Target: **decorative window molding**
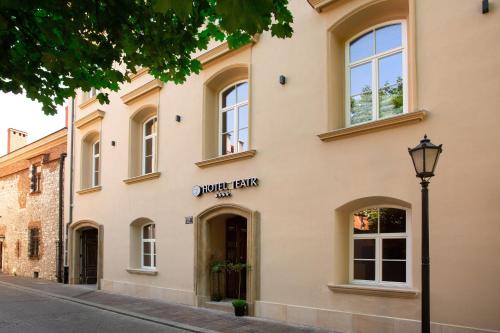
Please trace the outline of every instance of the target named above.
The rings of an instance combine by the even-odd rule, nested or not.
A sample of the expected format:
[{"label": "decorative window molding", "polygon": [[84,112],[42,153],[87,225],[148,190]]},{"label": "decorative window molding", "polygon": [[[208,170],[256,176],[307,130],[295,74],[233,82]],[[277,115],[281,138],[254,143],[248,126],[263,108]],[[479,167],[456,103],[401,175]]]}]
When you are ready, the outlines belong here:
[{"label": "decorative window molding", "polygon": [[77,194],[81,195],[90,193],[97,192],[102,190],[102,186],[94,186],[96,187],[92,187],[80,190],[76,192]]},{"label": "decorative window molding", "polygon": [[128,93],[121,96],[122,102],[128,105],[129,105],[135,102],[139,99],[149,94],[150,93],[158,91],[163,87],[163,83],[161,80],[155,79],[133,90]]},{"label": "decorative window molding", "polygon": [[348,284],[344,285],[328,284],[328,288],[334,292],[343,293],[354,294],[369,295],[389,297],[404,298],[414,298],[418,296],[419,292],[417,289],[407,288],[380,287],[374,286],[356,285]]},{"label": "decorative window molding", "polygon": [[151,173],[143,175],[130,178],[124,180],[122,181],[126,184],[132,184],[136,183],[150,180],[159,178],[161,176],[161,172],[153,172],[155,173]]},{"label": "decorative window molding", "polygon": [[252,158],[256,155],[257,151],[255,150],[247,150],[249,151],[244,151],[242,152],[224,155],[209,159],[197,162],[194,164],[201,168],[209,167],[221,164]]},{"label": "decorative window molding", "polygon": [[154,276],[158,275],[158,271],[155,269],[142,269],[127,268],[126,271],[131,274],[145,275]]},{"label": "decorative window molding", "polygon": [[135,74],[133,73],[129,74],[129,78],[132,82],[133,81],[139,78],[148,73],[149,73],[149,68],[145,67],[143,68],[138,69],[136,73]]},{"label": "decorative window molding", "polygon": [[311,6],[313,8],[319,13],[323,11],[325,7],[339,0],[307,0],[307,1]]},{"label": "decorative window molding", "polygon": [[76,128],[80,129],[93,123],[96,121],[101,120],[103,119],[105,115],[105,111],[99,110],[99,109],[75,121],[75,124],[74,122]]},{"label": "decorative window molding", "polygon": [[231,49],[226,41],[225,42],[203,53],[196,58],[201,64],[205,66],[209,64],[223,56],[232,52],[239,51],[246,48],[251,46],[258,42],[259,38],[259,35],[256,35],[251,39],[250,43],[237,49]]},{"label": "decorative window molding", "polygon": [[324,133],[318,135],[319,139],[325,142],[337,140],[359,135],[378,131],[394,127],[416,123],[422,121],[428,115],[428,111],[422,110],[421,111],[411,112],[387,118],[349,127],[337,129]]},{"label": "decorative window molding", "polygon": [[[241,83],[245,81],[249,82],[248,89],[248,109],[251,110],[251,82],[248,64],[234,64],[223,69],[216,73],[205,82],[204,87],[203,100],[202,133],[203,137],[202,144],[202,159],[207,160],[221,156],[221,145],[220,134],[222,122],[221,112],[222,100],[221,102],[222,92],[238,83]],[[249,126],[251,128],[251,117],[248,118]],[[249,147],[252,145],[249,140]]]}]

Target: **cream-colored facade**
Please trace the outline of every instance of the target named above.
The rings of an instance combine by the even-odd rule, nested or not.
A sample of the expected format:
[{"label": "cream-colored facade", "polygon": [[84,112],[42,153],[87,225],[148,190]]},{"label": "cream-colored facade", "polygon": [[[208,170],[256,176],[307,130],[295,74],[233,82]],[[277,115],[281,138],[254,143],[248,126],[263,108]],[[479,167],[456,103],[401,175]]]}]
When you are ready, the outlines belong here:
[{"label": "cream-colored facade", "polygon": [[[227,221],[244,221],[246,261],[252,266],[245,276],[245,291],[251,315],[349,332],[419,332],[421,275],[420,263],[421,207],[420,188],[407,151],[427,133],[434,143],[443,144],[444,150],[430,187],[431,297],[432,332],[488,332],[500,330],[500,261],[496,259],[500,249],[500,213],[495,208],[500,198],[500,156],[495,153],[500,139],[498,106],[500,102],[500,1],[490,1],[491,12],[481,14],[481,1],[431,0],[362,0],[310,1],[294,0],[289,4],[294,15],[294,34],[292,39],[279,40],[266,33],[244,48],[230,52],[223,43],[198,56],[205,69],[182,85],[157,82],[143,69],[111,97],[108,105],[77,97],[74,133],[74,200],[72,221],[68,228],[68,260],[71,284],[82,282],[81,239],[88,230],[98,230],[88,236],[99,244],[89,252],[98,257],[90,273],[104,290],[200,306],[214,306],[209,300],[211,285],[209,263],[228,256]],[[404,114],[347,127],[346,43],[359,34],[389,22],[402,24]],[[352,283],[352,214],[366,207],[398,207],[406,212],[406,283],[396,286]],[[248,142],[243,135],[231,154],[220,155],[227,147],[219,132],[223,114],[220,94],[226,87],[248,81],[248,98],[240,103],[248,107]],[[238,188],[217,196],[215,192],[196,196],[196,187],[250,178]],[[154,222],[155,235],[156,257],[143,251],[142,229]],[[284,85],[279,82],[280,75],[287,77]]]}]

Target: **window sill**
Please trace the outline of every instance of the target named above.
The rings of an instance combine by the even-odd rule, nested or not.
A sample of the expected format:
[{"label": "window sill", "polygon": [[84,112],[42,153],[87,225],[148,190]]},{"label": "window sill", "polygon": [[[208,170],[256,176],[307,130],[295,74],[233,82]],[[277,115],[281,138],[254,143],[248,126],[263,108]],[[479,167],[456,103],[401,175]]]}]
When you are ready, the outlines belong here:
[{"label": "window sill", "polygon": [[411,112],[396,116],[359,125],[334,130],[317,135],[321,140],[326,142],[341,139],[352,136],[373,132],[393,127],[410,124],[422,121],[427,116],[428,112],[422,109],[421,111]]},{"label": "window sill", "polygon": [[419,292],[418,290],[409,288],[382,287],[375,286],[361,285],[345,284],[338,285],[332,284],[328,284],[328,288],[334,292],[343,293],[356,294],[369,295],[389,297],[404,298],[413,298],[418,296]]},{"label": "window sill", "polygon": [[96,101],[97,101],[97,96],[93,96],[95,97],[92,97],[81,103],[78,107],[81,109],[82,109],[92,104]]},{"label": "window sill", "polygon": [[159,178],[161,174],[161,172],[154,172],[152,173],[151,173],[139,176],[133,177],[124,180],[122,181],[126,184],[131,184]]},{"label": "window sill", "polygon": [[29,193],[30,196],[34,196],[39,195],[42,193],[39,189],[39,191],[34,191]]},{"label": "window sill", "polygon": [[226,163],[245,159],[252,158],[256,155],[256,150],[249,150],[247,151],[224,155],[209,159],[194,163],[199,167],[202,168]]},{"label": "window sill", "polygon": [[97,186],[93,187],[80,190],[75,193],[79,194],[85,194],[94,192],[101,191],[102,187],[103,186]]},{"label": "window sill", "polygon": [[130,268],[126,269],[126,271],[131,274],[145,275],[156,276],[158,273],[159,272],[155,269],[141,269]]}]

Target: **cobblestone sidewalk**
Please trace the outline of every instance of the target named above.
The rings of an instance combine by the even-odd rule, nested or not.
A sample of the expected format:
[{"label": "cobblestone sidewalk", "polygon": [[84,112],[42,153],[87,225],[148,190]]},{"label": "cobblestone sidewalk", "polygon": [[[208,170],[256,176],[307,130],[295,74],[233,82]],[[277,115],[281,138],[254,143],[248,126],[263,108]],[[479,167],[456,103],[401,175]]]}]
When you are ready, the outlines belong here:
[{"label": "cobblestone sidewalk", "polygon": [[0,285],[4,283],[21,288],[52,295],[88,305],[98,307],[104,310],[116,312],[151,321],[156,321],[171,326],[182,328],[194,332],[224,332],[231,333],[235,332],[276,333],[318,333],[333,332],[309,327],[290,325],[280,322],[251,317],[236,317],[232,314],[213,310],[205,309],[153,300],[120,295],[93,289],[86,286],[66,285],[44,280],[10,276],[6,275],[0,275]]}]

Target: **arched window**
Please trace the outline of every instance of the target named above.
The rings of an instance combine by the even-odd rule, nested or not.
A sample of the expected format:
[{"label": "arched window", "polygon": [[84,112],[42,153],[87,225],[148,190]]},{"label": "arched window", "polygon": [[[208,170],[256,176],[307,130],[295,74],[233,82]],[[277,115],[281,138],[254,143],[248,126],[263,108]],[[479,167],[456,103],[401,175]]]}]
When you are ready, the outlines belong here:
[{"label": "arched window", "polygon": [[142,229],[142,247],[141,264],[142,268],[147,269],[152,269],[156,268],[156,253],[155,230],[155,224],[151,223],[143,226]]},{"label": "arched window", "polygon": [[407,70],[405,25],[403,21],[398,21],[374,27],[358,35],[346,43],[346,114],[347,126],[351,126],[397,115],[407,111]]},{"label": "arched window", "polygon": [[98,140],[92,144],[92,186],[98,186],[100,183],[100,141]]},{"label": "arched window", "polygon": [[409,215],[407,210],[401,208],[385,206],[368,208],[354,212],[351,216],[351,226],[350,277],[351,283],[360,284],[394,285],[405,286],[409,284],[410,271],[409,256],[410,243],[409,232]]},{"label": "arched window", "polygon": [[142,155],[142,174],[148,174],[156,171],[156,149],[157,127],[157,117],[155,116],[148,119],[144,122],[143,129]]},{"label": "arched window", "polygon": [[243,81],[232,84],[220,93],[219,136],[219,149],[220,155],[224,155],[248,150],[249,142],[249,120],[248,97],[248,81]]}]

